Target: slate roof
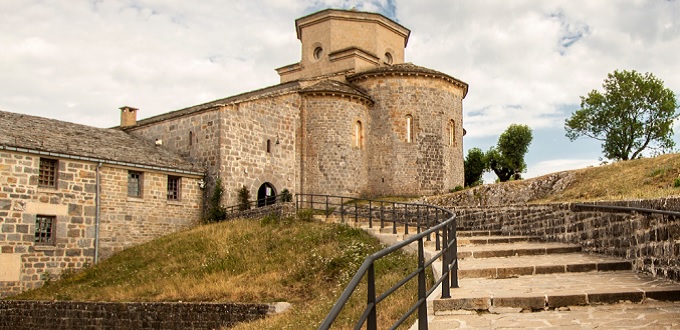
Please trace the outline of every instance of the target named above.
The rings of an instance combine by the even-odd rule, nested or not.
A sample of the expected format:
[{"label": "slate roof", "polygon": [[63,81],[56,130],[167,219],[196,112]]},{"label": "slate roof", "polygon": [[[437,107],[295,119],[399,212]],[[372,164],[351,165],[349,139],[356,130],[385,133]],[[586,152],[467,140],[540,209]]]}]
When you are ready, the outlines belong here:
[{"label": "slate roof", "polygon": [[0,111],[0,149],[21,151],[65,158],[80,159],[92,161],[154,169],[175,172],[180,172],[198,175],[202,173],[202,169],[194,165],[180,156],[160,146],[156,146],[154,141],[149,141],[132,135],[118,129],[99,128],[29,115]]},{"label": "slate roof", "polygon": [[382,66],[372,69],[347,76],[347,80],[351,82],[351,81],[365,77],[389,74],[389,75],[398,74],[409,74],[430,75],[442,78],[460,86],[464,88],[464,94],[467,94],[468,88],[468,84],[460,80],[441,72],[427,68],[415,65],[412,63],[401,63],[392,65]]},{"label": "slate roof", "polygon": [[344,94],[351,95],[363,98],[370,100],[370,98],[367,94],[360,90],[350,85],[338,81],[327,79],[329,80],[323,80],[315,84],[302,89],[301,92],[306,92],[310,93],[317,92],[332,92]]}]

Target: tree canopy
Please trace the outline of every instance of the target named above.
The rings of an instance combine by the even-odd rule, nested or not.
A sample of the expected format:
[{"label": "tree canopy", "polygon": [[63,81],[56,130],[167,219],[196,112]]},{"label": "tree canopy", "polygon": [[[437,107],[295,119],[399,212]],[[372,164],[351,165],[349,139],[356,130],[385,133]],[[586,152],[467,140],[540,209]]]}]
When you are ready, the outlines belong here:
[{"label": "tree canopy", "polygon": [[490,148],[486,155],[488,166],[498,177],[501,182],[509,181],[511,179],[517,180],[521,178],[521,173],[526,170],[526,164],[524,160],[524,155],[528,152],[528,148],[532,141],[532,130],[527,125],[511,124],[499,137],[496,147]]},{"label": "tree canopy", "polygon": [[481,184],[482,180],[482,176],[487,167],[485,156],[484,152],[478,148],[470,148],[464,161],[464,183],[465,187],[471,186],[475,186]]},{"label": "tree canopy", "polygon": [[678,116],[678,105],[673,91],[664,87],[663,82],[650,73],[641,74],[635,71],[624,71],[609,73],[603,84],[604,94],[594,89],[585,97],[581,96],[581,109],[576,111],[565,122],[566,136],[572,141],[582,136],[588,137],[602,141],[603,154],[607,159],[624,160],[635,159],[641,157],[641,153],[647,148],[663,151],[671,150],[675,145],[672,138],[673,132],[673,122]]}]

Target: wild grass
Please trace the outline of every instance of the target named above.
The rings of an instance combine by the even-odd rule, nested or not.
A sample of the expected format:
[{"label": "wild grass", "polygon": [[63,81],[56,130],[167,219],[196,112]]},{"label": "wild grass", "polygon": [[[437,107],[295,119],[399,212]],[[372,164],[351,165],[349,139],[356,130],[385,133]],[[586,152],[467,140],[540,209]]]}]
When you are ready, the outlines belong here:
[{"label": "wild grass", "polygon": [[[23,293],[13,299],[100,301],[195,301],[261,303],[284,301],[292,304],[292,308],[287,312],[252,323],[241,325],[235,329],[256,329],[317,328],[366,256],[383,248],[378,241],[361,230],[338,224],[329,224],[307,221],[266,217],[260,221],[240,220],[204,225],[191,230],[170,235],[123,251],[95,266],[53,282],[41,288]],[[383,259],[376,264],[379,294],[415,269],[417,264],[414,256],[398,252]],[[391,325],[416,301],[416,282],[412,281],[395,295],[378,305],[381,327]],[[363,282],[337,321],[338,328],[350,328],[365,306],[366,286]]]},{"label": "wild grass", "polygon": [[574,171],[574,180],[563,192],[535,202],[562,202],[608,200],[641,199],[650,199],[680,195],[680,180],[680,154],[669,154],[656,157],[617,162],[612,164],[582,169]]}]

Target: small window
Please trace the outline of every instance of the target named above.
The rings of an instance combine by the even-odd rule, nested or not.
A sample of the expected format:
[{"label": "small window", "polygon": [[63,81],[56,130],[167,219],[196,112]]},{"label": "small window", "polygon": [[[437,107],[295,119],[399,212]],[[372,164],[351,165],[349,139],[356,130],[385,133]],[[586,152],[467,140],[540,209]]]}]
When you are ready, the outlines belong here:
[{"label": "small window", "polygon": [[314,59],[319,60],[323,55],[323,48],[319,47],[316,47],[314,50],[313,55]]},{"label": "small window", "polygon": [[142,173],[135,171],[128,171],[128,197],[142,197]]},{"label": "small window", "polygon": [[406,141],[407,143],[411,143],[413,140],[413,118],[410,114],[406,116]]},{"label": "small window", "polygon": [[454,120],[450,120],[449,123],[449,145],[452,146],[455,144],[455,122]]},{"label": "small window", "polygon": [[268,139],[266,141],[266,151],[267,153],[271,153],[271,141],[272,140]]},{"label": "small window", "polygon": [[191,131],[189,131],[189,146],[192,146],[193,144],[193,132]]},{"label": "small window", "polygon": [[386,52],[385,55],[385,63],[389,65],[393,64],[393,57],[391,53],[390,52]]},{"label": "small window", "polygon": [[58,160],[52,159],[40,158],[39,171],[38,182],[39,186],[48,187],[57,187],[58,166]]},{"label": "small window", "polygon": [[56,217],[54,216],[36,215],[35,234],[35,239],[34,241],[36,245],[54,245],[54,230],[56,223]]},{"label": "small window", "polygon": [[180,186],[181,178],[179,177],[172,176],[168,176],[167,181],[167,199],[170,200],[180,200]]},{"label": "small window", "polygon": [[362,148],[363,144],[363,130],[361,121],[357,121],[355,124],[354,141],[354,146],[360,148]]}]

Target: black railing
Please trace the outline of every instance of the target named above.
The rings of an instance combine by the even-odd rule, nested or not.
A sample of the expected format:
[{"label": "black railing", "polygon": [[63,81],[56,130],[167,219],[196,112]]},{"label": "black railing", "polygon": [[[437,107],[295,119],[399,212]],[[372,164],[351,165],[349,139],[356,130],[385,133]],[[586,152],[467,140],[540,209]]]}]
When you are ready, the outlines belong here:
[{"label": "black railing", "polygon": [[227,218],[232,218],[230,217],[236,216],[242,212],[253,209],[272,205],[286,201],[285,199],[288,198],[292,199],[292,195],[284,195],[280,194],[275,196],[270,196],[252,201],[248,202],[247,206],[239,204],[225,207]]},{"label": "black railing", "polygon": [[644,208],[632,207],[621,206],[607,205],[600,205],[590,204],[576,203],[571,205],[575,211],[587,209],[596,209],[600,211],[619,212],[630,212],[645,213],[666,215],[671,216],[680,217],[680,212]]},{"label": "black railing", "polygon": [[[414,228],[417,232],[411,236],[405,236],[404,240],[371,255],[366,258],[337,301],[321,324],[319,329],[329,329],[365,276],[367,280],[367,302],[366,307],[355,325],[355,329],[361,329],[365,325],[368,330],[378,329],[377,318],[377,305],[409,281],[417,277],[418,289],[418,300],[388,329],[395,329],[404,323],[411,315],[417,311],[419,330],[428,329],[427,314],[427,298],[441,283],[441,298],[450,298],[450,287],[458,288],[456,227],[455,216],[451,211],[438,207],[429,205],[362,199],[338,196],[299,194],[296,198],[296,209],[309,209],[322,212],[327,217],[333,214],[339,214],[341,222],[353,221],[358,222],[359,218],[367,220],[369,228],[373,228],[375,222],[379,223],[381,229],[391,225],[392,233],[396,234],[398,227],[403,226],[405,235],[409,234],[409,228]],[[374,263],[378,260],[413,243],[417,243],[417,264],[414,271],[381,294],[377,296]],[[442,262],[442,275],[428,288],[426,277],[426,269],[441,258]],[[430,241],[434,234],[437,254],[426,260],[424,250],[425,240]],[[381,329],[389,327],[380,326]]]}]

